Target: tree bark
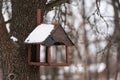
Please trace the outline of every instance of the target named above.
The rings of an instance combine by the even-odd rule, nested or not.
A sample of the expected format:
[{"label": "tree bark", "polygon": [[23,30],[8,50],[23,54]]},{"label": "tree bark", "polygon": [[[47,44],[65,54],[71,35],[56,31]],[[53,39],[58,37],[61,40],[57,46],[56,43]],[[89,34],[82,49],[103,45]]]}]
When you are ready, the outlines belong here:
[{"label": "tree bark", "polygon": [[[12,0],[12,13],[11,30],[11,35],[16,37],[19,40],[16,42],[12,42],[14,41],[10,40],[10,37],[5,27],[6,26],[3,19],[2,15],[1,13],[0,20],[0,46],[1,44],[0,50],[2,58],[2,64],[3,76],[3,80],[40,80],[39,75],[40,77],[39,71],[39,67],[33,66],[28,65],[27,61],[27,47],[24,43],[24,41],[27,36],[33,29],[36,25],[36,20],[37,0],[36,2],[32,1],[24,0]],[[42,4],[44,5],[43,2]]]},{"label": "tree bark", "polygon": [[[0,38],[1,36],[0,41],[0,51],[1,61],[1,65],[3,73],[4,77],[3,75],[3,80],[11,80],[10,77],[11,79],[11,75],[13,79],[17,78],[16,71],[14,70],[17,63],[16,60],[17,60],[16,56],[18,55],[17,49],[17,45],[13,42],[11,41],[7,32],[6,28],[2,14],[0,14]],[[17,55],[12,54],[14,53]]]},{"label": "tree bark", "polygon": [[[116,68],[115,80],[117,80],[118,74],[119,74],[120,64],[119,66],[120,60],[120,41],[119,43],[120,39],[120,35],[119,37],[120,31],[120,21],[119,17],[120,5],[118,0],[112,0],[112,3],[114,11],[114,21],[115,27],[113,36],[114,38],[113,39],[114,43],[117,43],[117,59],[116,66],[117,70]],[[116,5],[117,4],[119,5]]]}]

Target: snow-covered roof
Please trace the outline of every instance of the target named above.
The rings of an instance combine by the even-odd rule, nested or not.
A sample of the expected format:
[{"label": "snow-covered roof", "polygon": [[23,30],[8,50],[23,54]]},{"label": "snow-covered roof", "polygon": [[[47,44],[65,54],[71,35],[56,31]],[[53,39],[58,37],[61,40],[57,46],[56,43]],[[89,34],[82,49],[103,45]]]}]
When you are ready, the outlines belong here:
[{"label": "snow-covered roof", "polygon": [[37,26],[29,35],[25,40],[24,42],[27,43],[40,43],[44,41],[50,34],[53,29],[54,29],[54,25],[52,24],[41,24]]},{"label": "snow-covered roof", "polygon": [[73,43],[67,35],[67,34],[64,30],[60,24],[41,24],[37,26],[30,34],[26,39],[24,42],[27,44],[39,44],[47,46],[58,45],[65,45],[70,46],[75,45]]}]

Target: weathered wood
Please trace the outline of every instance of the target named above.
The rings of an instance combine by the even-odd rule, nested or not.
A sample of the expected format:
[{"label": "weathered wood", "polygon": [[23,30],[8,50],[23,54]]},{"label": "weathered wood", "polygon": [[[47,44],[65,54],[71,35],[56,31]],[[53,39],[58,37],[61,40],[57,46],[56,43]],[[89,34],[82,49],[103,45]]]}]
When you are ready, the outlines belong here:
[{"label": "weathered wood", "polygon": [[47,39],[40,44],[42,44],[47,46],[56,45],[60,45],[73,46],[74,45],[72,41],[70,39],[65,31],[62,27],[62,26],[58,24],[54,24],[55,26],[54,30],[52,31],[50,35],[46,38]]}]

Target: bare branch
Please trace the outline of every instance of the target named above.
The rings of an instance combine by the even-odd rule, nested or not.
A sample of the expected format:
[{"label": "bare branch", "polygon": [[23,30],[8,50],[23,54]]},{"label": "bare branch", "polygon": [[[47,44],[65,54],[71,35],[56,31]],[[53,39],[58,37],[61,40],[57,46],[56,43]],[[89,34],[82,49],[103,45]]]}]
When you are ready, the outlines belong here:
[{"label": "bare branch", "polygon": [[58,6],[59,6],[64,3],[69,3],[69,0],[56,0],[54,1],[53,1],[47,4],[46,7],[46,12],[47,12],[53,9],[53,7]]}]

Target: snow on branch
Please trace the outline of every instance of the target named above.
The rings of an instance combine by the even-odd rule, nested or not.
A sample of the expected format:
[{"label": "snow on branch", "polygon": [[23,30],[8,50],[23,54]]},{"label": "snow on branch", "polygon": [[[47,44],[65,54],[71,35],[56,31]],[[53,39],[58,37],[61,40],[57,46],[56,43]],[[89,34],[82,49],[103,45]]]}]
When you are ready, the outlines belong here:
[{"label": "snow on branch", "polygon": [[54,0],[56,1],[49,2],[46,6],[46,10],[47,12],[51,10],[52,10],[53,7],[58,6],[64,3],[69,3],[70,0]]}]

